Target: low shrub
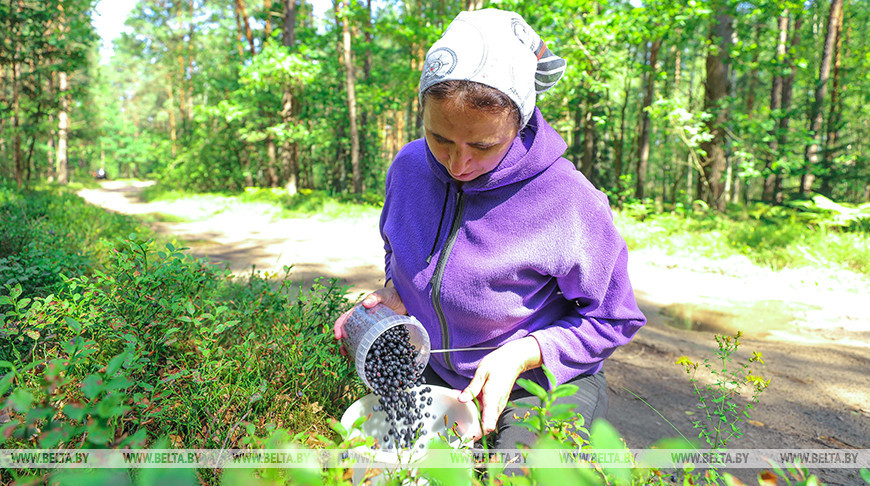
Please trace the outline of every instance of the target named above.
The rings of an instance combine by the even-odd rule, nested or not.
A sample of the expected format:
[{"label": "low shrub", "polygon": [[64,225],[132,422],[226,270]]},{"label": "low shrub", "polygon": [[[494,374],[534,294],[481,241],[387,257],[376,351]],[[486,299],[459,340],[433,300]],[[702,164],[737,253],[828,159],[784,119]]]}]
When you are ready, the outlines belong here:
[{"label": "low shrub", "polygon": [[164,249],[132,237],[119,244],[105,270],[66,279],[60,293],[31,299],[22,297],[21,285],[7,287],[9,294],[0,298],[6,310],[0,317],[0,394],[10,417],[0,426],[3,448],[88,448],[149,447],[159,438],[167,438],[171,447],[219,449],[241,447],[247,438],[279,428],[314,433],[328,431],[327,418],[339,414],[363,389],[349,362],[337,354],[331,335],[332,323],[348,305],[344,296],[346,289],[333,280],[302,290],[286,279],[268,280],[258,273],[240,281],[227,271],[187,256],[170,244]]},{"label": "low shrub", "polygon": [[110,246],[105,245],[119,234],[134,232],[144,234],[145,230],[128,217],[107,212],[86,203],[74,194],[63,188],[51,187],[22,191],[15,190],[7,186],[0,186],[0,247],[0,295],[6,294],[6,286],[20,285],[24,297],[44,296],[59,289],[63,275],[72,277],[86,273],[91,268],[99,268]]}]

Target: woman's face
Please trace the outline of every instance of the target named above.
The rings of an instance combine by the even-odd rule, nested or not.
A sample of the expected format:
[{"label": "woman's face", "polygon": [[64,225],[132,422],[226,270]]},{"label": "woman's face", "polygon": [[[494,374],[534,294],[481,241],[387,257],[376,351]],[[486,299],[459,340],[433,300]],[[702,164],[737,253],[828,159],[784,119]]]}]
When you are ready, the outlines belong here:
[{"label": "woman's face", "polygon": [[423,121],[426,141],[431,151],[439,163],[445,167],[454,180],[464,182],[470,181],[493,170],[500,162],[509,149],[517,134],[516,121],[513,115],[507,110],[498,114],[481,111],[472,107],[463,107],[451,100],[438,100],[426,99],[423,113]]}]

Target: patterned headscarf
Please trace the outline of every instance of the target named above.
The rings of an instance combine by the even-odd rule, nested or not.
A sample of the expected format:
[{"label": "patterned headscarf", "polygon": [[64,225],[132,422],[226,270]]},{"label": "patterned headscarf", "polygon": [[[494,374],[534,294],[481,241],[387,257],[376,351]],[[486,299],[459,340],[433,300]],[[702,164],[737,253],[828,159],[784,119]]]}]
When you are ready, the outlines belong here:
[{"label": "patterned headscarf", "polygon": [[480,83],[496,89],[507,95],[520,109],[523,127],[532,116],[536,102],[536,95],[544,92],[558,82],[566,68],[566,61],[552,53],[535,31],[517,13],[495,9],[462,12],[453,20],[442,36],[427,52],[419,87],[420,96],[429,87],[442,81],[455,80],[466,80]]}]

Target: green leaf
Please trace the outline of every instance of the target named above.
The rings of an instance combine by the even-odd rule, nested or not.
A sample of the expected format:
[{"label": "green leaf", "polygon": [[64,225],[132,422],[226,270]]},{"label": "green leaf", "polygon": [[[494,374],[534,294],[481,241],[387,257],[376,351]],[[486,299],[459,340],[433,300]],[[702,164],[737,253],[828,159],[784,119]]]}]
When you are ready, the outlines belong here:
[{"label": "green leaf", "polygon": [[564,445],[553,439],[543,436],[535,445],[534,449],[535,453],[529,456],[531,475],[534,484],[549,485],[562,485],[599,486],[601,482],[594,472],[589,468],[584,466],[570,467],[565,467],[566,455]]},{"label": "green leaf", "polygon": [[566,397],[574,395],[579,390],[578,386],[570,384],[564,384],[558,386],[553,390],[551,394],[554,399],[562,397]]},{"label": "green leaf", "polygon": [[342,439],[346,439],[348,434],[347,430],[340,422],[336,420],[332,420],[332,422],[330,425],[332,429],[342,437]]},{"label": "green leaf", "polygon": [[66,416],[75,421],[82,421],[86,415],[86,408],[82,407],[72,404],[68,404],[63,407],[63,412]]},{"label": "green leaf", "polygon": [[19,387],[14,390],[9,396],[8,401],[17,412],[24,413],[29,409],[34,399],[33,395],[28,391]]},{"label": "green leaf", "polygon": [[864,468],[860,469],[860,474],[863,480],[869,485],[870,485],[870,469]]},{"label": "green leaf", "polygon": [[[625,450],[625,446],[620,437],[619,433],[610,423],[603,419],[596,419],[592,424],[590,432],[590,441],[593,449],[598,450]],[[631,480],[631,468],[615,467],[601,465],[608,475],[612,476],[617,484],[629,484]]]},{"label": "green leaf", "polygon": [[25,419],[26,423],[32,423],[38,420],[47,419],[55,414],[55,410],[50,407],[38,407],[29,410],[26,415]]},{"label": "green leaf", "polygon": [[541,369],[545,374],[549,382],[549,387],[554,387],[558,382],[554,374],[547,367],[542,365]]},{"label": "green leaf", "polygon": [[15,371],[10,371],[3,376],[0,380],[0,396],[3,396],[8,390],[11,387],[12,381],[15,375]]},{"label": "green leaf", "polygon": [[[463,486],[472,484],[472,480],[471,473],[473,469],[471,462],[471,457],[469,453],[467,467],[439,467],[439,464],[434,464],[432,459],[425,458],[420,468],[421,473],[424,478],[431,479],[436,484],[454,486]],[[442,440],[436,439],[432,439],[428,446],[429,450],[451,450],[452,448]],[[458,460],[466,458],[465,455],[458,452],[455,457],[458,462],[454,466],[459,465]]]},{"label": "green leaf", "polygon": [[579,417],[583,417],[573,412],[576,407],[576,404],[566,403],[561,404],[556,404],[552,405],[547,409],[553,420],[566,421],[572,419],[576,415]]},{"label": "green leaf", "polygon": [[64,320],[69,327],[74,331],[78,333],[81,332],[82,326],[78,321],[68,316],[64,316]]},{"label": "green leaf", "polygon": [[82,382],[82,390],[85,395],[88,399],[92,399],[99,395],[103,389],[102,376],[95,374],[91,374],[85,378]]},{"label": "green leaf", "polygon": [[354,421],[352,425],[352,429],[361,429],[362,425],[368,420],[369,416],[367,415],[363,415],[358,418]]},{"label": "green leaf", "polygon": [[89,425],[87,439],[90,443],[97,445],[104,445],[112,439],[114,435],[111,429],[98,425]]},{"label": "green leaf", "polygon": [[60,422],[52,424],[52,428],[44,433],[39,440],[39,444],[40,448],[54,448],[60,443],[68,440],[74,432],[74,428],[68,424]]},{"label": "green leaf", "polygon": [[530,393],[537,397],[544,402],[547,396],[547,392],[541,386],[534,382],[530,380],[524,378],[516,379],[516,383]]},{"label": "green leaf", "polygon": [[120,368],[129,355],[129,352],[124,352],[111,359],[107,366],[106,372],[106,376],[113,376]]},{"label": "green leaf", "polygon": [[127,447],[136,448],[142,447],[146,442],[148,437],[147,429],[142,428],[133,434],[124,439],[119,445],[118,447],[121,448]]}]

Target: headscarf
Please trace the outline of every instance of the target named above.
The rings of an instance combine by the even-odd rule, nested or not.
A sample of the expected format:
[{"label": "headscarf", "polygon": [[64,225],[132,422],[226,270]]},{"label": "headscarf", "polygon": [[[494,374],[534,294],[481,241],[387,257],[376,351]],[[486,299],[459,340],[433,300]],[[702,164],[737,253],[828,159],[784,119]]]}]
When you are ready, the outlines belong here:
[{"label": "headscarf", "polygon": [[419,88],[420,97],[428,87],[443,81],[454,80],[465,80],[480,83],[496,89],[508,96],[517,106],[522,116],[522,126],[526,125],[534,111],[537,96],[556,84],[564,72],[567,64],[565,60],[553,54],[538,35],[518,13],[494,9],[483,10],[462,12],[453,20],[442,36],[427,52]]}]

